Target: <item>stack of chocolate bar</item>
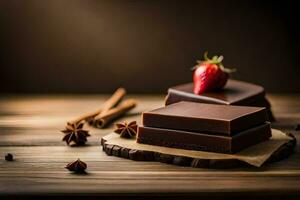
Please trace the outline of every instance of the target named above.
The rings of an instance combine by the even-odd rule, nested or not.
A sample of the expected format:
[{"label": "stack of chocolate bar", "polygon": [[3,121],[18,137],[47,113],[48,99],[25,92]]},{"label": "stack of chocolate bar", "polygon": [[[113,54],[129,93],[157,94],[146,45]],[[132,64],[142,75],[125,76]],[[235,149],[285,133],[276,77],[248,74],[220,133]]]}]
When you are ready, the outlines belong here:
[{"label": "stack of chocolate bar", "polygon": [[143,125],[138,128],[137,142],[147,144],[192,150],[196,150],[226,153],[235,153],[248,147],[267,140],[271,137],[271,131],[270,124],[267,120],[266,108],[262,107],[235,106],[199,103],[182,101],[157,109],[143,113],[142,118]]},{"label": "stack of chocolate bar", "polygon": [[193,94],[193,90],[194,84],[192,83],[188,83],[176,86],[169,88],[167,97],[166,98],[166,105],[167,105],[181,101],[189,101],[203,103],[207,103],[227,105],[234,105],[251,106],[266,107],[269,120],[274,121],[275,119],[271,111],[271,105],[265,97],[265,91],[263,87],[258,85],[246,82],[231,79],[230,78],[224,88],[219,90],[210,92],[206,92],[200,95]]}]

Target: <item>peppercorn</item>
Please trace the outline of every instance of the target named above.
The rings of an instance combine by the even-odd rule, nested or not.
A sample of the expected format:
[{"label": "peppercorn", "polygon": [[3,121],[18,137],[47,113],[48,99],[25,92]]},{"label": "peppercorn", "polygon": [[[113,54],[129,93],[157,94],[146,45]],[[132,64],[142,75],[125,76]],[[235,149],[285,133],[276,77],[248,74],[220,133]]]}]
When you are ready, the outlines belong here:
[{"label": "peppercorn", "polygon": [[7,153],[5,156],[5,160],[8,161],[13,161],[13,155],[11,153]]}]

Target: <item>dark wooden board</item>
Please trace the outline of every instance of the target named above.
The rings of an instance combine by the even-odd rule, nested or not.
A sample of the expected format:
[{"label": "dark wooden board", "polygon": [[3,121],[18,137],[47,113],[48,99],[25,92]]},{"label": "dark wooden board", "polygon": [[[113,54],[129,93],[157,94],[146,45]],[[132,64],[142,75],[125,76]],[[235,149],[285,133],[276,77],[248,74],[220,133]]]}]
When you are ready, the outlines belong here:
[{"label": "dark wooden board", "polygon": [[[188,166],[196,168],[204,168],[221,169],[225,169],[238,167],[242,167],[248,165],[247,163],[236,159],[202,159],[190,157],[173,155],[161,153],[153,151],[148,151],[133,149],[126,148],[121,146],[111,144],[107,144],[105,139],[101,137],[102,150],[109,156],[114,156],[132,160],[137,161],[153,161],[181,166]],[[297,142],[295,136],[292,134],[286,134],[293,139],[284,144],[271,155],[271,157],[263,164],[268,164],[274,162],[287,158],[293,153]]]},{"label": "dark wooden board", "polygon": [[[177,197],[186,195],[193,196],[205,196],[207,200],[217,196],[224,198],[238,195],[249,196],[262,196],[283,197],[300,196],[300,146],[298,141],[294,153],[289,158],[263,166],[259,168],[244,166],[239,168],[221,169],[200,168],[170,165],[158,162],[138,162],[113,156],[108,156],[100,149],[100,139],[114,130],[113,124],[105,129],[95,129],[91,127],[87,127],[90,131],[91,137],[89,137],[86,146],[80,147],[69,147],[61,141],[63,134],[59,131],[64,128],[66,121],[99,107],[109,95],[52,95],[29,95],[27,96],[0,96],[0,200],[4,195],[17,196],[26,194],[31,196],[42,195],[92,195],[96,196],[125,195],[160,195]],[[300,122],[300,95],[294,94],[275,94],[269,96],[277,122],[272,123],[272,127],[287,132],[293,133],[299,142],[300,132],[294,130],[295,125]],[[139,102],[137,108],[133,110],[131,114],[118,120],[118,122],[136,120],[140,124],[140,115],[142,111],[153,109],[163,105],[164,96],[146,96],[129,96],[136,98]],[[78,175],[71,173],[64,168],[67,163],[78,158],[88,163],[87,175]],[[13,153],[15,158],[13,162],[4,161],[4,155],[9,152]],[[160,159],[171,162],[169,155],[160,155]],[[127,157],[127,150],[122,155]],[[176,159],[179,164],[182,159]],[[116,154],[119,149],[115,149]]]}]

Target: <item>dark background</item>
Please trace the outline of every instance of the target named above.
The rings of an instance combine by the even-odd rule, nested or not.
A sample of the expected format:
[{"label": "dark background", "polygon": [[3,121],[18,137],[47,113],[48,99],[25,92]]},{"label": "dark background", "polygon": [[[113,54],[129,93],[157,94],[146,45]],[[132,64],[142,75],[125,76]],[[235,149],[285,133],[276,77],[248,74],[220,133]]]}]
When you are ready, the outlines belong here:
[{"label": "dark background", "polygon": [[296,1],[213,1],[209,0],[203,1],[143,1],[109,0],[105,1],[87,0],[35,0],[20,1],[0,0],[0,93],[109,93],[119,86],[123,86],[133,93],[165,93],[168,87],[177,84],[191,81],[192,73],[190,69],[197,59],[201,59],[204,51],[208,50],[211,54],[223,54],[225,58],[224,62],[225,66],[238,68],[234,78],[252,82],[263,85],[268,92],[300,92],[299,76],[300,69],[298,65],[299,53],[299,14]]}]

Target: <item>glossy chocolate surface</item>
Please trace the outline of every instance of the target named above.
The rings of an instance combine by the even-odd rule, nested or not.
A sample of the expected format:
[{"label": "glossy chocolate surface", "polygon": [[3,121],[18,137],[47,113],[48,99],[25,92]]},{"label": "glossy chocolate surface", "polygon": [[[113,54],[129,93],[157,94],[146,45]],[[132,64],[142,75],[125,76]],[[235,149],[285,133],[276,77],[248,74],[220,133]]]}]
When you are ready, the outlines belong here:
[{"label": "glossy chocolate surface", "polygon": [[271,136],[271,131],[270,124],[266,123],[244,131],[231,137],[227,136],[213,135],[182,131],[176,130],[156,128],[144,127],[139,127],[138,130],[137,142],[147,144],[174,148],[178,148],[190,150],[195,150],[216,152],[223,153],[235,153],[248,147],[259,143],[268,140]]},{"label": "glossy chocolate surface", "polygon": [[210,104],[187,102],[183,101],[143,113],[142,118],[143,125],[147,127],[151,127],[171,129],[182,130],[212,134],[217,134],[232,135],[257,125],[265,123],[267,120],[266,109],[262,107],[234,106]]},{"label": "glossy chocolate surface", "polygon": [[264,99],[265,92],[263,87],[254,84],[236,80],[230,79],[224,88],[220,90],[211,92],[204,93],[200,95],[193,94],[193,83],[189,83],[176,86],[169,88],[168,93],[166,100],[166,105],[167,105],[181,101],[190,101],[206,103],[224,104],[229,105],[234,105],[265,106],[264,104],[266,103]]}]

